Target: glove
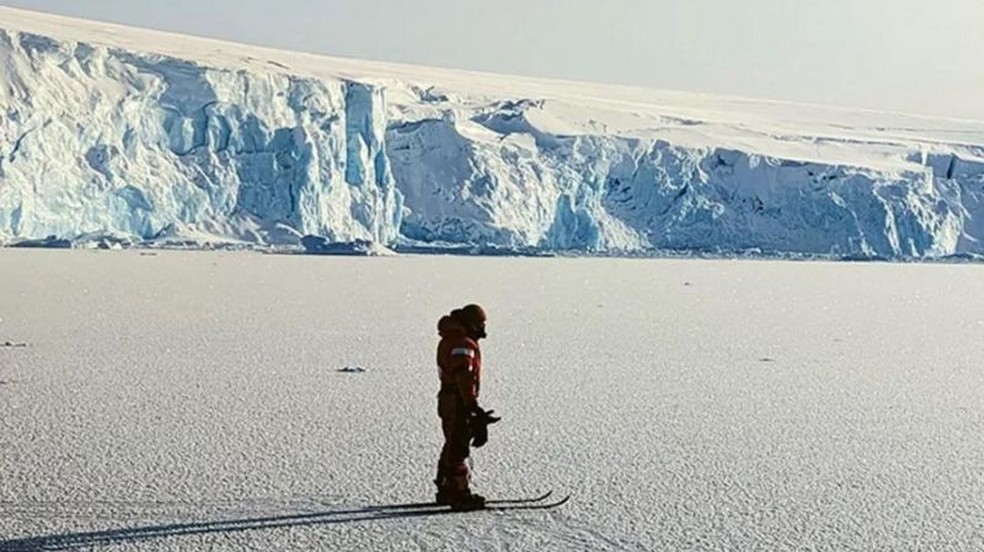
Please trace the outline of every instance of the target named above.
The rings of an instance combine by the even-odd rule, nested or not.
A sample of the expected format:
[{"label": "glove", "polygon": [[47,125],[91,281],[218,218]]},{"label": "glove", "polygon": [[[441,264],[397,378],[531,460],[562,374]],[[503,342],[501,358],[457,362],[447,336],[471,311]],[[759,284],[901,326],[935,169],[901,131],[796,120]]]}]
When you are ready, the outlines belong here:
[{"label": "glove", "polygon": [[488,425],[501,421],[501,417],[497,417],[493,416],[494,410],[490,410],[486,411],[477,407],[469,418],[469,428],[472,439],[472,446],[479,448],[488,442]]}]

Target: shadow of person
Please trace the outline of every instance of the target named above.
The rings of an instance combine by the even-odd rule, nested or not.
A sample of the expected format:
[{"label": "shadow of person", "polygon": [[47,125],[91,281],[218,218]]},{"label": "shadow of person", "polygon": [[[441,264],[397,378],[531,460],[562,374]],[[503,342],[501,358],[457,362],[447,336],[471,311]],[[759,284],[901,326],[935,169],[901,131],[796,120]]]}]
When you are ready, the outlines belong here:
[{"label": "shadow of person", "polygon": [[69,533],[5,540],[0,540],[0,552],[52,551],[69,550],[102,545],[136,542],[162,538],[209,534],[225,534],[239,532],[383,520],[400,518],[433,516],[452,513],[452,510],[428,503],[370,506],[357,509],[330,511],[303,514],[193,523],[180,523],[90,532]]}]

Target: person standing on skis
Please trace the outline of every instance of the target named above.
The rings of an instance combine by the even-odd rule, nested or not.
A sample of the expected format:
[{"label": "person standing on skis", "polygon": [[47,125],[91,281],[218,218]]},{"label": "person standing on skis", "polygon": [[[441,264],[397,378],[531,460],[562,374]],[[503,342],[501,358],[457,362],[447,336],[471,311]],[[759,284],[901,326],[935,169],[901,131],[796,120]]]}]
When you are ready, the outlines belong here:
[{"label": "person standing on skis", "polygon": [[482,366],[481,352],[478,341],[486,337],[486,313],[480,305],[470,304],[441,318],[438,324],[440,339],[437,349],[437,361],[441,385],[438,397],[438,414],[441,419],[444,438],[435,483],[437,487],[436,502],[460,510],[481,509],[485,504],[485,498],[471,491],[469,487],[469,470],[466,461],[470,454],[470,446],[482,446],[487,439],[487,425],[499,420],[479,407],[478,403]]}]

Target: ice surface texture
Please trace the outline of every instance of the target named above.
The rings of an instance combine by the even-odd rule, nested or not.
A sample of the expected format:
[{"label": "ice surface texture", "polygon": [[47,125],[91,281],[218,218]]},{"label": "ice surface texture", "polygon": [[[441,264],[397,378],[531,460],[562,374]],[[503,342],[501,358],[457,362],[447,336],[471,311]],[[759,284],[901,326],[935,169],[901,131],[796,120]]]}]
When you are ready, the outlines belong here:
[{"label": "ice surface texture", "polygon": [[984,252],[984,123],[499,76],[334,59],[125,28],[0,8],[0,239],[101,239],[219,241],[298,245],[302,235],[322,236],[328,242],[496,247],[519,250],[619,253],[659,249],[919,258]]},{"label": "ice surface texture", "polygon": [[[0,349],[0,548],[45,542],[19,550],[203,551],[281,550],[656,551],[984,551],[984,372],[980,367],[980,338],[984,323],[984,284],[980,266],[955,265],[408,256],[370,259],[240,253],[43,251],[0,249],[0,341],[27,342],[27,348]],[[432,499],[434,471],[442,440],[435,396],[440,385],[433,357],[437,317],[466,297],[480,297],[491,313],[481,403],[503,415],[488,444],[473,453],[474,489],[490,497],[573,492],[572,502],[549,513],[489,514],[335,523],[333,512]],[[187,524],[202,531],[158,530],[158,538],[104,543],[78,534],[150,535],[146,528]],[[279,528],[266,528],[255,520],[280,517]]]}]

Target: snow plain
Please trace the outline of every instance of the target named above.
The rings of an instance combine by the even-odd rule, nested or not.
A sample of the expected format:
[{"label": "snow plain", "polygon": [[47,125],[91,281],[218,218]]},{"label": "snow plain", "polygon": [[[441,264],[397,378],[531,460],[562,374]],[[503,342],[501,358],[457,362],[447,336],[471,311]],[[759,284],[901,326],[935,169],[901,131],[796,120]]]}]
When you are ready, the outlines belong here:
[{"label": "snow plain", "polygon": [[[984,382],[979,362],[984,321],[984,279],[979,265],[865,264],[744,261],[418,257],[344,258],[221,252],[0,251],[0,343],[27,343],[27,347],[0,347],[0,550],[979,550],[984,548]],[[330,512],[427,499],[440,439],[435,409],[434,326],[442,312],[465,301],[481,301],[491,313],[482,403],[505,416],[486,447],[475,454],[476,488],[496,497],[550,490],[575,494],[572,503],[549,513],[484,513],[416,518],[366,520]]]}]

